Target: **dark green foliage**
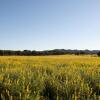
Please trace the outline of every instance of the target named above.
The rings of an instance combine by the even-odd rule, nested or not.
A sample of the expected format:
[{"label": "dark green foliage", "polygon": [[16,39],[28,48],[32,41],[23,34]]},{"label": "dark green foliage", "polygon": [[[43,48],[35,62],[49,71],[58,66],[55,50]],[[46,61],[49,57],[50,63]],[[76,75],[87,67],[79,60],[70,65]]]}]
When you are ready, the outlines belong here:
[{"label": "dark green foliage", "polygon": [[[45,50],[45,51],[30,51],[30,50],[23,50],[23,51],[13,51],[13,50],[0,50],[0,56],[8,56],[8,55],[19,55],[19,56],[38,56],[39,55],[40,56],[40,55],[64,55],[64,54],[86,55],[86,54],[97,54],[98,53],[98,56],[100,56],[100,52],[97,50],[90,51],[90,50],[65,50],[65,49],[54,49],[54,50]],[[99,52],[99,53],[98,52]]]},{"label": "dark green foliage", "polygon": [[99,52],[97,54],[100,58],[100,52]]}]

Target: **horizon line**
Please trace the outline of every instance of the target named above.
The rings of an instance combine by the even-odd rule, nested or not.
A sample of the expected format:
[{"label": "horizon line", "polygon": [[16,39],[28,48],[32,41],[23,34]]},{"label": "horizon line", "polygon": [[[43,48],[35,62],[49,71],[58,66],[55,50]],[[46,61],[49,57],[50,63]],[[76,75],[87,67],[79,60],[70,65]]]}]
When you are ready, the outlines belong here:
[{"label": "horizon line", "polygon": [[59,50],[83,50],[83,51],[87,50],[92,51],[97,50],[95,51],[100,51],[100,49],[46,49],[42,50],[30,49],[0,49],[0,50],[4,50],[17,51],[22,51],[26,50],[33,51],[46,51]]}]

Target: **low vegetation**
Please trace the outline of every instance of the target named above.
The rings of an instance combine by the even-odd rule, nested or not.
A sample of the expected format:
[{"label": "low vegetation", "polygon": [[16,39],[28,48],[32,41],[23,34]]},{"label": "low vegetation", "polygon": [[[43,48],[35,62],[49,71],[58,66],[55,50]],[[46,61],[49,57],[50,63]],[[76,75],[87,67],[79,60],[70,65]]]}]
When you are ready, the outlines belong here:
[{"label": "low vegetation", "polygon": [[99,57],[87,56],[63,55],[64,56],[59,55],[61,56],[34,56],[36,57],[28,56],[1,56],[0,59],[0,100],[100,100],[100,59]]}]

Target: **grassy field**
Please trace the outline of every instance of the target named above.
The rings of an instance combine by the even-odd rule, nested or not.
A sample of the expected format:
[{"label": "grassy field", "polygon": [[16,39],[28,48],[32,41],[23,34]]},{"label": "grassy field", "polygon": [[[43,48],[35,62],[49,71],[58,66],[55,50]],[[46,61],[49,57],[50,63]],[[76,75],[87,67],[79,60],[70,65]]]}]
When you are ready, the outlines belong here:
[{"label": "grassy field", "polygon": [[87,56],[64,55],[65,56],[34,56],[36,57],[28,56],[30,57],[24,56],[6,56],[0,57],[0,100],[100,100],[100,59],[99,57]]}]

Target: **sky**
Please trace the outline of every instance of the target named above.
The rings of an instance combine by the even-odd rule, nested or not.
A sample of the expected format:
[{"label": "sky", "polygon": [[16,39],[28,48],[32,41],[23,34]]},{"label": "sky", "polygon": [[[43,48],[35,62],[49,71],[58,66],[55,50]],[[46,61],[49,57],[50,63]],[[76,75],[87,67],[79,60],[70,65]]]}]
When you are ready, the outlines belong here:
[{"label": "sky", "polygon": [[0,0],[0,49],[21,50],[37,50],[66,49],[88,49],[92,50],[99,49],[100,51],[100,45],[99,47],[100,41],[100,0]]}]

